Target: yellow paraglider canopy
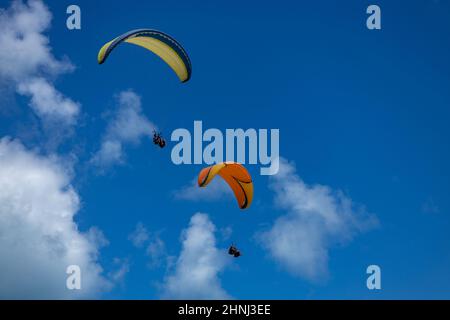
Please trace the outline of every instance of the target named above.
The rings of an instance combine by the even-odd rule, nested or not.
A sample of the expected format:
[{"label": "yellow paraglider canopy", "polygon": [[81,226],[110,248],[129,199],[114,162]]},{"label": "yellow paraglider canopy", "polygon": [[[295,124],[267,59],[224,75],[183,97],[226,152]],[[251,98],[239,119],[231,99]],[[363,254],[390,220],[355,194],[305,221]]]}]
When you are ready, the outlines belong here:
[{"label": "yellow paraglider canopy", "polygon": [[137,45],[146,49],[152,52],[158,56],[170,66],[172,70],[176,73],[181,82],[187,82],[190,78],[192,69],[189,57],[183,47],[174,39],[168,35],[159,31],[148,29],[138,29],[126,33],[103,45],[98,54],[98,63],[103,64],[106,60],[111,52],[121,43],[125,42]]},{"label": "yellow paraglider canopy", "polygon": [[216,175],[218,175],[222,177],[232,189],[241,209],[245,209],[249,207],[252,202],[253,196],[253,184],[251,176],[242,164],[231,162],[224,162],[202,169],[198,177],[198,184],[200,187],[204,187],[209,184]]}]

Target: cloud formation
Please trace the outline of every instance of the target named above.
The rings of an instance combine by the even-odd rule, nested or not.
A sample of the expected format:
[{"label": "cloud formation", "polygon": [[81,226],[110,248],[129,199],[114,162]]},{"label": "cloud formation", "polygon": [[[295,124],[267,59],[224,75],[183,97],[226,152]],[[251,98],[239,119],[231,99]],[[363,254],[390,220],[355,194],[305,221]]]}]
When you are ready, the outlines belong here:
[{"label": "cloud formation", "polygon": [[138,222],[134,231],[129,235],[128,239],[132,242],[134,246],[138,248],[143,248],[145,245],[145,253],[150,259],[149,263],[149,267],[158,267],[162,265],[166,262],[168,262],[173,258],[168,256],[165,243],[160,237],[159,233],[150,233],[147,229],[142,222]]},{"label": "cloud formation", "polygon": [[226,265],[225,255],[216,247],[216,241],[215,237],[216,227],[210,220],[207,214],[197,213],[191,218],[189,226],[182,234],[182,250],[175,264],[175,268],[171,274],[167,276],[163,285],[163,298],[174,299],[230,299],[229,294],[222,288],[219,275],[222,272]]},{"label": "cloud formation", "polygon": [[138,222],[134,231],[129,235],[128,239],[132,242],[135,247],[140,248],[149,240],[149,233],[147,229],[145,227],[142,222]]},{"label": "cloud formation", "polygon": [[[2,257],[0,265],[0,298],[17,299],[63,299],[95,297],[102,292],[110,289],[111,283],[102,276],[102,268],[98,262],[99,248],[107,244],[107,241],[99,229],[94,228],[86,233],[81,233],[73,219],[80,206],[79,197],[70,183],[70,175],[55,157],[44,157],[25,149],[21,143],[3,137],[0,142],[0,257]],[[66,268],[70,265],[79,265],[82,273],[82,289],[73,291],[66,289]]]},{"label": "cloud formation", "polygon": [[52,82],[56,76],[74,70],[73,66],[69,61],[56,59],[52,53],[48,37],[44,34],[50,27],[52,15],[46,6],[40,0],[30,0],[27,5],[20,1],[13,1],[9,8],[0,12],[0,49],[0,79],[12,86],[16,92],[30,98],[30,107],[40,119],[46,122],[56,123],[60,126],[65,125],[73,125],[80,111],[80,104],[65,96],[56,89]]},{"label": "cloud formation", "polygon": [[21,82],[18,86],[17,92],[23,95],[30,97],[30,105],[38,116],[47,120],[62,120],[66,122],[66,124],[73,124],[79,112],[80,105],[65,97],[55,89],[55,87],[46,80],[42,78],[33,78],[30,80]]},{"label": "cloud formation", "polygon": [[165,243],[160,237],[160,236],[156,234],[151,238],[146,250],[146,255],[150,258],[149,265],[151,267],[158,267],[162,265],[166,262],[169,263],[172,257],[168,256],[166,247]]},{"label": "cloud formation", "polygon": [[323,279],[328,273],[328,251],[333,245],[347,243],[356,235],[377,225],[376,217],[366,212],[364,208],[355,206],[350,198],[341,192],[324,185],[308,185],[298,176],[294,165],[284,159],[280,159],[280,170],[278,174],[270,177],[270,188],[275,192],[275,203],[278,208],[287,212],[278,218],[269,230],[261,233],[257,237],[270,254],[270,256],[289,272],[294,275],[316,281]]},{"label": "cloud formation", "polygon": [[130,269],[130,264],[128,259],[124,258],[117,258],[117,257],[113,259],[113,263],[118,267],[114,270],[110,272],[109,271],[108,278],[111,279],[115,284],[119,283],[120,284],[124,284],[125,276],[129,273]]},{"label": "cloud formation", "polygon": [[117,100],[118,105],[108,125],[99,150],[95,154],[91,160],[91,162],[100,168],[105,169],[115,164],[120,164],[125,161],[124,146],[128,144],[134,145],[139,144],[142,138],[147,137],[152,137],[153,131],[157,128],[152,122],[148,120],[142,112],[141,99],[137,94],[130,90],[119,93]]}]

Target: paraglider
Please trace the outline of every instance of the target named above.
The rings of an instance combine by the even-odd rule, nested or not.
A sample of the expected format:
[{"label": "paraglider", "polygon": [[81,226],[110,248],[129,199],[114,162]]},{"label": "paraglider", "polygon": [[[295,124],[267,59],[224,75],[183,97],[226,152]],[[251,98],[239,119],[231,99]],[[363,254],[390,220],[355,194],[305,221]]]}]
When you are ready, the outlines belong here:
[{"label": "paraglider", "polygon": [[241,209],[245,209],[249,207],[253,198],[253,184],[251,176],[242,164],[233,162],[224,162],[202,169],[198,177],[198,184],[200,187],[204,187],[208,185],[217,174],[222,177],[232,189]]},{"label": "paraglider", "polygon": [[103,45],[98,54],[98,63],[103,64],[114,49],[119,45],[124,42],[133,44],[144,48],[152,52],[158,56],[169,65],[179,78],[181,82],[186,82],[190,79],[192,69],[190,59],[187,53],[181,45],[172,37],[160,31],[149,29],[136,29],[138,30],[133,30],[119,36]]},{"label": "paraglider", "polygon": [[234,256],[236,258],[240,257],[241,255],[240,249],[239,251],[234,245],[233,243],[228,250],[228,254]]},{"label": "paraglider", "polygon": [[164,148],[166,144],[166,142],[162,136],[161,137],[161,133],[157,133],[156,131],[153,131],[153,142],[154,144],[159,146],[160,148]]}]

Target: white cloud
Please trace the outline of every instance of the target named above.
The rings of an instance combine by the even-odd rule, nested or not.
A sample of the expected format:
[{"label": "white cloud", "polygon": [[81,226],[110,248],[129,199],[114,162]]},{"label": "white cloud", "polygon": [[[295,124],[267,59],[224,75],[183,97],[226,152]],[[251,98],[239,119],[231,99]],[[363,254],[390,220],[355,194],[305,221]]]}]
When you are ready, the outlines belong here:
[{"label": "white cloud", "polygon": [[167,276],[163,285],[163,298],[176,299],[229,299],[230,297],[222,287],[220,282],[219,275],[226,266],[226,255],[216,247],[215,231],[216,231],[215,225],[210,221],[207,214],[197,213],[191,218],[189,227],[183,231],[182,238],[182,250],[175,265],[175,270],[168,276]]},{"label": "white cloud", "polygon": [[99,228],[94,226],[89,229],[86,235],[90,243],[94,244],[96,248],[101,248],[109,245],[109,240],[105,237],[103,233]]},{"label": "white cloud", "polygon": [[13,1],[8,9],[0,11],[0,49],[0,79],[9,84],[20,94],[29,96],[31,100],[30,105],[36,114],[44,121],[51,121],[69,125],[74,124],[80,109],[80,105],[66,97],[55,88],[51,79],[60,74],[71,71],[75,68],[68,61],[55,59],[48,38],[44,33],[49,29],[52,16],[47,7],[40,0],[30,0],[27,5],[20,1]]},{"label": "white cloud", "polygon": [[[80,200],[70,183],[70,175],[55,157],[44,157],[27,150],[18,142],[5,138],[0,141],[0,279],[0,298],[35,298],[39,299],[50,298],[90,298],[110,288],[111,283],[102,276],[102,269],[97,260],[99,247],[106,245],[107,241],[99,229],[93,228],[87,233],[81,233],[73,219],[79,208]],[[66,268],[70,265],[79,265],[82,273],[82,290],[69,291],[66,287]]]},{"label": "white cloud", "polygon": [[59,61],[53,56],[48,37],[43,34],[50,26],[52,16],[48,9],[41,1],[31,0],[27,5],[20,1],[13,1],[10,8],[0,11],[0,25],[2,32],[0,35],[0,43],[3,50],[0,51],[0,64],[2,67],[0,70],[1,75],[17,81],[21,81],[33,74],[40,72],[45,72],[53,74],[57,74],[71,70],[73,67],[66,61]]},{"label": "white cloud", "polygon": [[79,112],[80,107],[79,104],[64,96],[54,88],[55,87],[46,80],[42,78],[34,78],[30,80],[21,82],[18,86],[18,93],[25,95],[30,97],[30,105],[37,115],[48,120],[63,120],[67,122],[67,124],[73,124]]},{"label": "white cloud", "polygon": [[130,270],[130,264],[128,259],[114,258],[113,263],[118,266],[118,268],[108,274],[109,278],[115,283],[119,283],[123,284],[126,274],[128,274]]},{"label": "white cloud", "polygon": [[128,239],[132,242],[135,247],[139,248],[146,247],[146,254],[150,259],[149,263],[149,267],[157,267],[162,266],[163,262],[167,262],[172,258],[168,256],[166,249],[165,243],[160,237],[159,233],[150,233],[147,229],[142,222],[138,222],[134,231],[129,235]]},{"label": "white cloud", "polygon": [[187,185],[173,192],[174,198],[178,200],[184,200],[197,202],[200,201],[217,201],[221,199],[229,197],[229,198],[233,198],[233,193],[231,189],[224,180],[219,177],[213,180],[205,187],[201,188],[198,186],[197,177],[194,177],[192,181]]},{"label": "white cloud", "polygon": [[101,167],[108,167],[114,164],[118,164],[123,163],[123,152],[122,143],[117,140],[104,140],[101,145],[100,149],[96,153],[90,161],[95,165]]},{"label": "white cloud", "polygon": [[149,233],[145,227],[140,221],[136,226],[135,230],[129,235],[128,239],[132,242],[134,246],[139,248],[143,246],[149,239]]},{"label": "white cloud", "polygon": [[160,238],[158,234],[156,234],[151,238],[146,250],[146,253],[150,259],[149,266],[152,267],[157,267],[162,266],[163,262],[167,261],[171,259],[172,258],[168,256],[166,248],[164,241]]},{"label": "white cloud", "polygon": [[111,120],[108,125],[99,150],[96,153],[91,160],[91,162],[101,168],[106,168],[114,164],[119,164],[124,162],[124,145],[129,144],[139,144],[142,137],[152,137],[153,131],[157,129],[154,124],[148,120],[142,112],[141,101],[140,97],[133,91],[130,90],[121,92],[118,96],[118,106],[113,115]]},{"label": "white cloud", "polygon": [[280,159],[280,170],[278,174],[270,178],[270,188],[275,192],[275,205],[288,212],[276,220],[271,229],[258,235],[258,239],[269,252],[272,258],[278,262],[292,274],[315,281],[323,279],[328,273],[328,252],[331,246],[348,242],[358,233],[362,232],[376,225],[377,221],[376,217],[367,213],[362,207],[356,207],[351,200],[340,191],[336,191],[327,186],[319,185],[307,185],[296,173],[295,166],[284,159]]}]

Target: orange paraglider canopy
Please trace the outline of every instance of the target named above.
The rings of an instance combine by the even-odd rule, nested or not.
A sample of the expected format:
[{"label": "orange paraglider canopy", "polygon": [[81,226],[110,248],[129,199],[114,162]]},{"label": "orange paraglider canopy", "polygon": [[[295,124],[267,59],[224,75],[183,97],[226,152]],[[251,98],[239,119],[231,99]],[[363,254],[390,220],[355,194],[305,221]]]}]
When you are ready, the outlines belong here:
[{"label": "orange paraglider canopy", "polygon": [[245,209],[249,207],[253,198],[253,184],[251,176],[242,164],[231,162],[224,162],[202,169],[198,177],[198,184],[200,187],[204,187],[208,185],[217,174],[222,177],[232,189],[241,209]]}]

